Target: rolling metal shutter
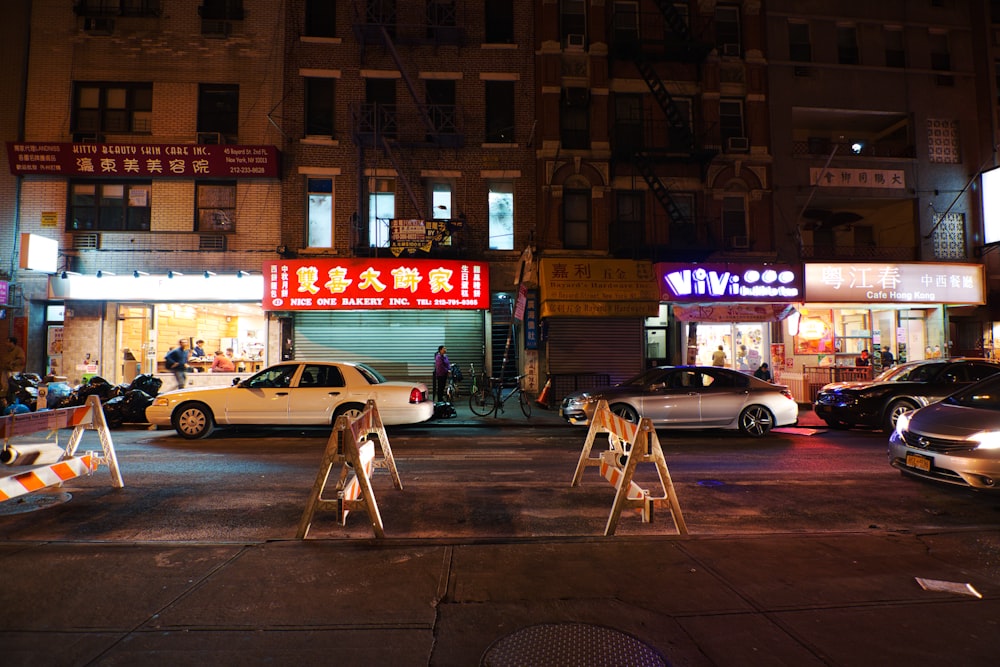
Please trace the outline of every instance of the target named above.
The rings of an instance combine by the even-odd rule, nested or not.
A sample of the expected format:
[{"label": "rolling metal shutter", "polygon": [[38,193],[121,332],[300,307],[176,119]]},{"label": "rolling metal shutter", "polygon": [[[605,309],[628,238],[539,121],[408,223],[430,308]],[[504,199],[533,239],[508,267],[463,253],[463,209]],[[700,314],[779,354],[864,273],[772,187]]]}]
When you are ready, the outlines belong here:
[{"label": "rolling metal shutter", "polygon": [[643,320],[639,318],[550,318],[547,323],[548,331],[547,347],[548,371],[552,378],[552,400],[558,401],[566,394],[579,389],[588,389],[621,382],[643,371]]},{"label": "rolling metal shutter", "polygon": [[389,379],[419,381],[432,386],[434,356],[439,345],[446,345],[450,362],[459,364],[467,384],[470,361],[479,369],[484,367],[484,311],[432,311],[414,310],[385,312],[373,311],[334,312],[330,311],[296,313],[294,319],[293,341],[295,359],[335,360],[366,362]]}]

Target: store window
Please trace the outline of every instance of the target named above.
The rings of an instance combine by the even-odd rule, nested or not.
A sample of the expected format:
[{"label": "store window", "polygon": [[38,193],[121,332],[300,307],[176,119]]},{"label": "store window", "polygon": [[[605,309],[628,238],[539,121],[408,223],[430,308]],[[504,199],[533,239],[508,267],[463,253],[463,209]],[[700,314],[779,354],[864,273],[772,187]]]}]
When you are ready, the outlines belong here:
[{"label": "store window", "polygon": [[70,198],[67,225],[67,231],[150,231],[151,182],[111,182],[103,181],[99,183],[89,182],[75,182],[70,184]]},{"label": "store window", "polygon": [[75,82],[74,87],[74,105],[71,123],[74,141],[106,141],[105,134],[150,134],[152,130],[152,102],[153,90],[152,83],[111,83]]},{"label": "store window", "polygon": [[196,184],[196,232],[235,232],[236,188],[236,181],[230,182],[201,182]]},{"label": "store window", "polygon": [[238,143],[239,121],[239,86],[234,84],[199,84],[199,90],[197,124],[198,139],[199,143],[230,144]]},{"label": "store window", "polygon": [[374,178],[369,180],[368,215],[368,246],[373,247],[390,247],[390,231],[391,221],[395,216],[395,179],[387,178]]},{"label": "store window", "polygon": [[488,186],[489,245],[490,250],[512,250],[514,246],[514,185],[512,181],[489,181]]},{"label": "store window", "polygon": [[313,248],[332,248],[334,239],[334,203],[333,178],[315,178],[309,177],[306,179],[307,189],[308,223],[307,246]]},{"label": "store window", "polygon": [[335,96],[335,79],[319,77],[305,77],[305,135],[329,138],[334,138]]}]

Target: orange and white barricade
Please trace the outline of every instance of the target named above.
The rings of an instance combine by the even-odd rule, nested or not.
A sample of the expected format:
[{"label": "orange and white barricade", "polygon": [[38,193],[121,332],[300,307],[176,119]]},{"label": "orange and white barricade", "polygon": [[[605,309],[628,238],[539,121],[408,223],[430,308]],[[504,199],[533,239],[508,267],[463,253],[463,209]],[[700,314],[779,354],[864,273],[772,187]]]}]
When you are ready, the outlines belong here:
[{"label": "orange and white barricade", "polygon": [[[622,510],[626,508],[639,509],[644,523],[652,521],[654,505],[660,503],[666,503],[679,534],[687,534],[687,529],[655,429],[648,418],[642,418],[638,424],[627,421],[611,412],[606,401],[601,399],[590,421],[590,426],[571,486],[579,486],[586,467],[598,467],[602,476],[614,486],[616,494],[605,530],[605,535],[614,535]],[[633,479],[638,463],[651,463],[655,466],[663,495],[651,496],[649,490],[641,488]],[[590,456],[597,434],[608,434],[609,449],[596,456]]]},{"label": "orange and white barricade", "polygon": [[[84,406],[11,415],[0,417],[0,437],[3,441],[3,452],[0,460],[9,465],[30,464],[26,470],[0,477],[0,502],[63,483],[73,478],[91,474],[101,465],[108,465],[114,489],[124,487],[109,429],[98,396],[90,396]],[[57,442],[35,443],[20,446],[12,439],[33,433],[48,431],[57,438],[57,431],[64,428],[74,429],[64,450],[59,448]],[[86,430],[95,430],[98,434],[102,449],[102,453],[88,452],[81,455],[75,454]]]},{"label": "orange and white barricade", "polygon": [[[354,510],[366,510],[376,538],[384,538],[384,529],[371,482],[372,474],[376,468],[387,468],[397,489],[403,488],[396,468],[388,438],[373,400],[369,400],[363,413],[353,421],[342,415],[337,420],[329,438],[319,471],[297,531],[297,538],[302,539],[307,536],[317,510],[333,510],[337,512],[339,524],[344,525],[348,514]],[[336,489],[337,498],[324,498],[323,494],[332,468],[338,462],[341,467]],[[377,441],[381,457],[376,456],[375,441]]]}]

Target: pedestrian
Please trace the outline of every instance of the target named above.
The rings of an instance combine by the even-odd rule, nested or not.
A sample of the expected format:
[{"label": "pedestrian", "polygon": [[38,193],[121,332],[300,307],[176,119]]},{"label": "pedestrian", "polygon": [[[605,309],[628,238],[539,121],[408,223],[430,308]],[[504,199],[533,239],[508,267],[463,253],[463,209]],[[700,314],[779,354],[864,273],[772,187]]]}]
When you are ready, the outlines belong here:
[{"label": "pedestrian", "polygon": [[891,367],[895,361],[894,356],[890,348],[886,348],[886,349],[882,351],[881,358],[882,367],[887,368]]},{"label": "pedestrian", "polygon": [[4,342],[3,347],[0,351],[0,399],[5,399],[8,397],[9,385],[8,379],[11,374],[24,372],[25,366],[25,353],[23,349],[19,347],[17,338],[12,336]]},{"label": "pedestrian", "polygon": [[173,373],[177,382],[177,389],[183,389],[186,385],[186,373],[188,368],[187,364],[189,356],[188,342],[185,338],[178,341],[178,346],[169,351],[165,357],[166,368]]},{"label": "pedestrian", "polygon": [[867,349],[863,349],[860,354],[860,356],[856,358],[855,363],[856,367],[865,367],[869,366],[871,362],[868,350]]},{"label": "pedestrian", "polygon": [[757,369],[753,374],[756,377],[760,379],[768,382],[772,382],[773,378],[771,373],[769,369],[769,365],[764,361]]},{"label": "pedestrian", "polygon": [[447,354],[446,346],[440,345],[435,356],[433,386],[434,402],[441,402],[444,400],[450,364]]},{"label": "pedestrian", "polygon": [[712,365],[720,367],[725,366],[727,360],[727,356],[724,350],[723,345],[720,344],[715,352],[713,352],[712,359]]}]

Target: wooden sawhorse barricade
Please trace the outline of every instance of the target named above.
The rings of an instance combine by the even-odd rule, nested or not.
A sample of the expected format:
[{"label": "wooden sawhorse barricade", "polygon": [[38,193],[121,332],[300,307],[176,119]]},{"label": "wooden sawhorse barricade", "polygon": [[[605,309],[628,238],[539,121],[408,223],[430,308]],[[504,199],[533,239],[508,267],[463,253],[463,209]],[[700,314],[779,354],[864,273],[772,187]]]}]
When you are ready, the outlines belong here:
[{"label": "wooden sawhorse barricade", "polygon": [[[635,508],[641,510],[643,523],[652,522],[654,503],[665,500],[679,534],[687,534],[687,529],[656,432],[648,418],[642,418],[638,424],[627,421],[611,412],[606,401],[601,399],[595,411],[571,486],[579,486],[586,467],[599,467],[601,473],[617,490],[604,535],[614,535],[623,508]],[[654,463],[664,495],[655,497],[632,480],[638,463]],[[595,457],[590,456],[596,435],[607,432],[610,449]]]},{"label": "wooden sawhorse barricade", "polygon": [[[42,431],[54,432],[63,428],[74,428],[69,440],[56,462],[33,466],[25,471],[0,477],[0,503],[47,487],[59,485],[73,478],[91,474],[101,465],[107,465],[110,470],[113,488],[123,488],[124,486],[112,440],[99,398],[92,394],[84,406],[11,415],[0,417],[0,437],[3,441],[3,458],[15,464],[30,451],[41,452],[40,445],[28,445],[23,452],[18,452],[18,446],[11,443],[12,438]],[[101,455],[91,452],[75,455],[85,430],[97,430],[103,451]],[[58,442],[44,444],[49,449],[58,449]]]},{"label": "wooden sawhorse barricade", "polygon": [[[353,421],[343,415],[338,418],[331,433],[307,506],[298,526],[297,539],[306,538],[317,510],[335,510],[338,514],[338,523],[343,526],[350,511],[364,509],[367,513],[376,538],[384,538],[383,524],[371,483],[371,477],[375,468],[387,468],[390,472],[395,487],[401,490],[402,486],[395,464],[387,436],[374,401],[369,400],[363,413]],[[328,499],[322,497],[332,468],[338,462],[341,466],[336,489],[337,497]],[[375,457],[375,445],[371,438],[376,435],[382,458]]]}]

